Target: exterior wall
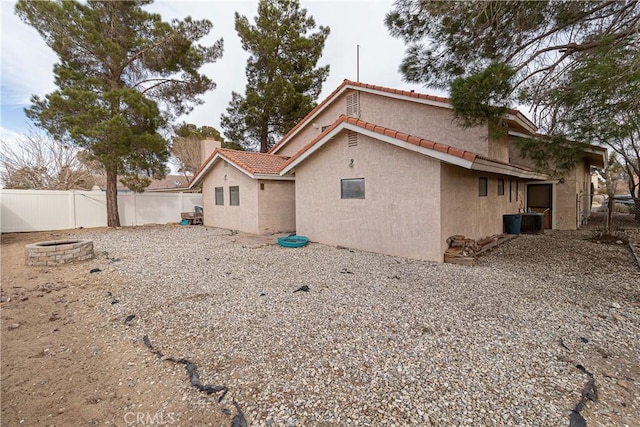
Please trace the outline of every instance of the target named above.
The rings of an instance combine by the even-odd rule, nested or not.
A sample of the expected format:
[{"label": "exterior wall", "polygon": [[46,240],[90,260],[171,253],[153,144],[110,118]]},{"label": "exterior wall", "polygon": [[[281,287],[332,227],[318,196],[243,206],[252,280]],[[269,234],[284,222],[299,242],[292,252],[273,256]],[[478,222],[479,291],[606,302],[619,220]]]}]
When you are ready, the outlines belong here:
[{"label": "exterior wall", "polygon": [[[432,106],[388,97],[360,91],[359,103],[360,107],[360,113],[359,118],[365,121],[440,143],[452,146],[503,161],[508,161],[508,149],[503,142],[499,142],[494,149],[490,150],[489,146],[487,126],[479,126],[467,129],[462,128],[455,123],[453,113],[451,109]],[[300,130],[277,154],[285,156],[292,156],[321,133],[321,127],[330,125],[342,114],[346,114],[346,97],[356,91],[347,90],[337,98],[317,116]]]},{"label": "exterior wall", "polygon": [[[438,107],[406,101],[369,93],[360,92],[360,119],[369,122],[436,142],[462,149],[486,156],[490,155],[488,147],[488,133],[486,125],[465,129],[457,125],[451,109]],[[346,107],[346,101],[342,101],[343,111]]]},{"label": "exterior wall", "polygon": [[260,234],[283,232],[292,232],[296,230],[295,213],[295,181],[260,180],[258,183],[258,197],[259,213],[258,222]]},{"label": "exterior wall", "polygon": [[[358,134],[357,147],[347,147],[347,132],[342,132],[311,156],[296,169],[296,213],[297,233],[309,237],[312,241],[398,256],[442,262],[440,230],[440,191],[438,187],[440,170],[439,162],[422,155],[373,139]],[[365,199],[341,199],[341,179],[365,178]],[[349,166],[353,158],[353,167]]]},{"label": "exterior wall", "polygon": [[510,147],[509,136],[506,128],[495,124],[490,124],[488,127],[488,156],[489,158],[509,163],[510,159]]},{"label": "exterior wall", "polygon": [[[525,186],[523,181],[519,181],[517,196],[516,195],[516,180],[512,177],[490,174],[469,170],[442,163],[440,184],[442,192],[441,211],[442,224],[441,245],[441,254],[447,249],[446,239],[453,235],[461,235],[475,239],[503,232],[503,214],[514,214],[524,207],[524,192]],[[486,177],[488,181],[488,187],[487,196],[479,197],[479,177]],[[504,179],[504,195],[498,195],[498,179]]]},{"label": "exterior wall", "polygon": [[[590,182],[591,178],[590,173],[590,166],[585,160],[570,171],[565,174],[562,178],[553,179],[555,192],[554,217],[554,221],[553,228],[563,230],[574,230],[582,224],[586,222],[590,215]],[[517,148],[516,144],[517,138],[510,136],[509,149],[512,162],[527,167],[534,167],[533,162],[529,159],[522,158]]]},{"label": "exterior wall", "polygon": [[[225,168],[225,161],[217,161],[203,180],[202,191],[203,191],[204,225],[236,230],[256,234],[260,233],[258,218],[258,181],[251,178],[229,163]],[[228,188],[232,186],[239,186],[239,206],[230,206],[230,193]],[[220,206],[215,205],[215,187],[224,187],[224,205]]]},{"label": "exterior wall", "polygon": [[330,125],[337,120],[341,114],[346,114],[346,97],[349,91],[346,91],[324,109],[321,113],[308,123],[282,148],[276,154],[290,157],[320,134],[322,127]]}]

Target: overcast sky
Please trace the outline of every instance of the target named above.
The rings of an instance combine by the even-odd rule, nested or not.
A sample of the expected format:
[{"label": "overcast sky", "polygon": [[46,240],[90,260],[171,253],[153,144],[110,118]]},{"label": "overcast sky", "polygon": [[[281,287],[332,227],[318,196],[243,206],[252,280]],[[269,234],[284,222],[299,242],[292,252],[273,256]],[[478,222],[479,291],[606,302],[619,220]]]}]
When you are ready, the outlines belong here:
[{"label": "overcast sky", "polygon": [[[390,36],[384,23],[385,14],[392,9],[392,1],[373,0],[365,1],[348,0],[344,1],[301,0],[301,4],[316,21],[317,25],[329,26],[331,30],[319,65],[330,65],[330,73],[318,101],[322,100],[345,79],[356,80],[356,46],[360,44],[360,82],[402,89],[442,95],[434,90],[403,82],[398,69],[405,50],[403,42]],[[45,44],[37,32],[17,18],[13,11],[15,1],[1,0],[1,115],[1,138],[8,142],[28,130],[28,121],[23,111],[32,95],[44,96],[54,90],[52,69],[57,57]],[[189,16],[198,19],[208,18],[214,25],[208,37],[200,41],[207,45],[220,38],[224,38],[224,54],[216,63],[207,65],[200,70],[215,81],[218,87],[204,96],[205,103],[180,120],[201,126],[206,125],[220,129],[220,115],[225,112],[233,91],[243,93],[246,82],[245,69],[247,56],[234,29],[234,12],[248,16],[251,22],[257,13],[257,1],[197,1],[159,0],[147,9],[161,15],[164,20]]]}]

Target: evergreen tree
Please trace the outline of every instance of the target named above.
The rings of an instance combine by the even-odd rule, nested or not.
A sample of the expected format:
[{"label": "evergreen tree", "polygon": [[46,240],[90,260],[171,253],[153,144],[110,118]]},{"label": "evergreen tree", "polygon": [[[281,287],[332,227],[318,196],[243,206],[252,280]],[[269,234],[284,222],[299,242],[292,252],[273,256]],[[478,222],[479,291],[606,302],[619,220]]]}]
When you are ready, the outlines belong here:
[{"label": "evergreen tree", "polygon": [[235,14],[235,28],[242,42],[243,49],[250,53],[246,68],[247,84],[244,96],[234,92],[226,115],[222,115],[221,122],[227,138],[249,150],[258,150],[265,152],[283,135],[316,106],[315,102],[329,73],[329,66],[317,67],[327,37],[330,31],[328,27],[319,26],[317,32],[313,32],[316,26],[313,17],[307,17],[307,9],[301,9],[298,0],[260,0],[255,25],[250,24],[248,18]]},{"label": "evergreen tree", "polygon": [[58,56],[59,61],[54,67],[56,90],[44,98],[32,97],[32,106],[26,110],[28,117],[57,138],[73,141],[103,165],[107,178],[107,211],[108,227],[120,226],[117,202],[117,178],[122,175],[121,181],[133,189],[141,190],[151,182],[148,177],[165,175],[170,143],[158,133],[175,116],[187,113],[197,104],[203,103],[198,96],[216,86],[211,80],[197,71],[203,65],[216,60],[222,53],[222,39],[207,47],[197,44],[198,40],[207,35],[213,26],[208,20],[194,20],[188,17],[181,21],[163,22],[160,16],[142,10],[153,0],[119,1],[35,1],[19,0],[15,9],[19,17],[37,30]]},{"label": "evergreen tree", "polygon": [[535,123],[552,137],[551,142],[525,141],[521,147],[524,153],[539,161],[540,166],[557,165],[556,172],[560,173],[575,164],[580,147],[567,147],[566,140],[607,144],[615,147],[635,145],[630,142],[638,141],[638,115],[640,100],[640,4],[636,1],[481,1],[437,2],[417,0],[398,0],[385,20],[391,34],[404,40],[408,47],[400,69],[406,80],[440,88],[450,88],[454,111],[465,126],[499,118],[509,106],[516,104],[532,105]]}]

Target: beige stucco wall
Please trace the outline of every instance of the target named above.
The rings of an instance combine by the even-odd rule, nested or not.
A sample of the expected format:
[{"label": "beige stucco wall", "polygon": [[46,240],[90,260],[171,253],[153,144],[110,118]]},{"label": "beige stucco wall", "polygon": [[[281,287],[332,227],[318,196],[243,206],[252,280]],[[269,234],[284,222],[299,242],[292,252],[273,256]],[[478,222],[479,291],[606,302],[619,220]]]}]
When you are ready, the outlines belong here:
[{"label": "beige stucco wall", "polygon": [[[396,130],[436,142],[452,146],[503,161],[508,161],[508,149],[505,141],[499,141],[495,143],[489,141],[487,126],[478,126],[466,129],[457,125],[451,109],[432,106],[388,97],[360,91],[360,113],[359,118],[365,121]],[[342,114],[346,114],[346,97],[356,91],[348,89],[338,97],[317,116],[303,127],[277,154],[285,156],[292,156],[321,133],[321,127],[332,124]]]},{"label": "beige stucco wall", "polygon": [[293,156],[296,152],[321,134],[322,127],[331,125],[338,119],[341,114],[346,114],[346,99],[347,91],[338,97],[334,102],[324,108],[320,114],[303,126],[289,142],[280,150],[276,154],[289,157]]},{"label": "beige stucco wall", "polygon": [[[260,234],[258,219],[258,182],[254,180],[230,164],[225,168],[225,161],[217,161],[203,180],[204,225]],[[240,206],[229,206],[230,196],[229,190],[230,186],[239,186]],[[224,206],[215,206],[215,187],[224,187]]]},{"label": "beige stucco wall", "polygon": [[258,225],[260,234],[265,234],[281,232],[294,232],[296,227],[295,218],[295,181],[265,180],[258,180],[258,198],[259,212]]},{"label": "beige stucco wall", "polygon": [[557,204],[556,228],[563,230],[572,230],[577,228],[584,224],[589,217],[591,208],[590,203],[590,166],[586,163],[580,163],[573,169],[564,176],[564,182],[556,184]]},{"label": "beige stucco wall", "polygon": [[[358,145],[354,147],[347,147],[347,132],[342,132],[295,169],[296,215],[297,233],[309,237],[312,241],[355,248],[368,251],[427,260],[441,261],[440,240],[440,192],[438,187],[440,170],[439,162],[401,148],[360,135]],[[365,178],[365,199],[341,199],[341,179]],[[348,166],[353,158],[353,167]]]},{"label": "beige stucco wall", "polygon": [[361,91],[360,98],[360,118],[365,121],[396,130],[436,142],[452,146],[489,157],[487,126],[478,126],[466,129],[457,125],[451,109],[438,107],[396,99]]},{"label": "beige stucco wall", "polygon": [[[442,223],[441,246],[442,254],[447,248],[446,239],[453,235],[461,235],[475,239],[503,232],[503,214],[514,214],[524,207],[524,182],[519,180],[517,198],[516,194],[516,180],[507,176],[503,176],[467,170],[459,167],[443,163],[440,178],[440,183],[442,191],[441,212]],[[488,196],[479,197],[479,177],[484,177],[488,179]],[[498,179],[504,179],[504,195],[497,195]],[[510,187],[509,181],[511,180],[511,203],[509,198]]]}]

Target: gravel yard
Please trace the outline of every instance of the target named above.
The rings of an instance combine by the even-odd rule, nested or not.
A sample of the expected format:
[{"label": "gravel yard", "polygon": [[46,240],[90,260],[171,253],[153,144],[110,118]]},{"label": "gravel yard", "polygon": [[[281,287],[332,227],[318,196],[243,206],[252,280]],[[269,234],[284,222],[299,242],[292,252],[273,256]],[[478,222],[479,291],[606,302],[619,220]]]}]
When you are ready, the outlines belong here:
[{"label": "gravel yard", "polygon": [[[584,240],[591,232],[548,232],[541,236],[522,235],[480,258],[476,267],[443,265],[314,244],[298,249],[285,249],[273,244],[275,238],[258,238],[207,227],[161,226],[82,232],[83,238],[93,238],[98,258],[90,265],[102,268],[102,277],[123,277],[126,285],[117,287],[96,306],[107,317],[122,319],[131,314],[136,316],[129,326],[117,327],[132,346],[144,350],[147,362],[182,389],[183,400],[215,413],[229,407],[235,413],[231,401],[237,401],[251,426],[396,425],[508,425],[553,426],[566,425],[589,377],[575,366],[581,364],[594,375],[599,394],[598,402],[588,401],[582,413],[590,426],[640,425],[640,271],[626,245],[603,245]],[[159,359],[143,346],[144,335],[166,355],[188,358],[198,366],[203,384],[226,385],[230,391],[221,403],[189,386],[183,366]],[[305,284],[310,292],[292,292]]]}]

